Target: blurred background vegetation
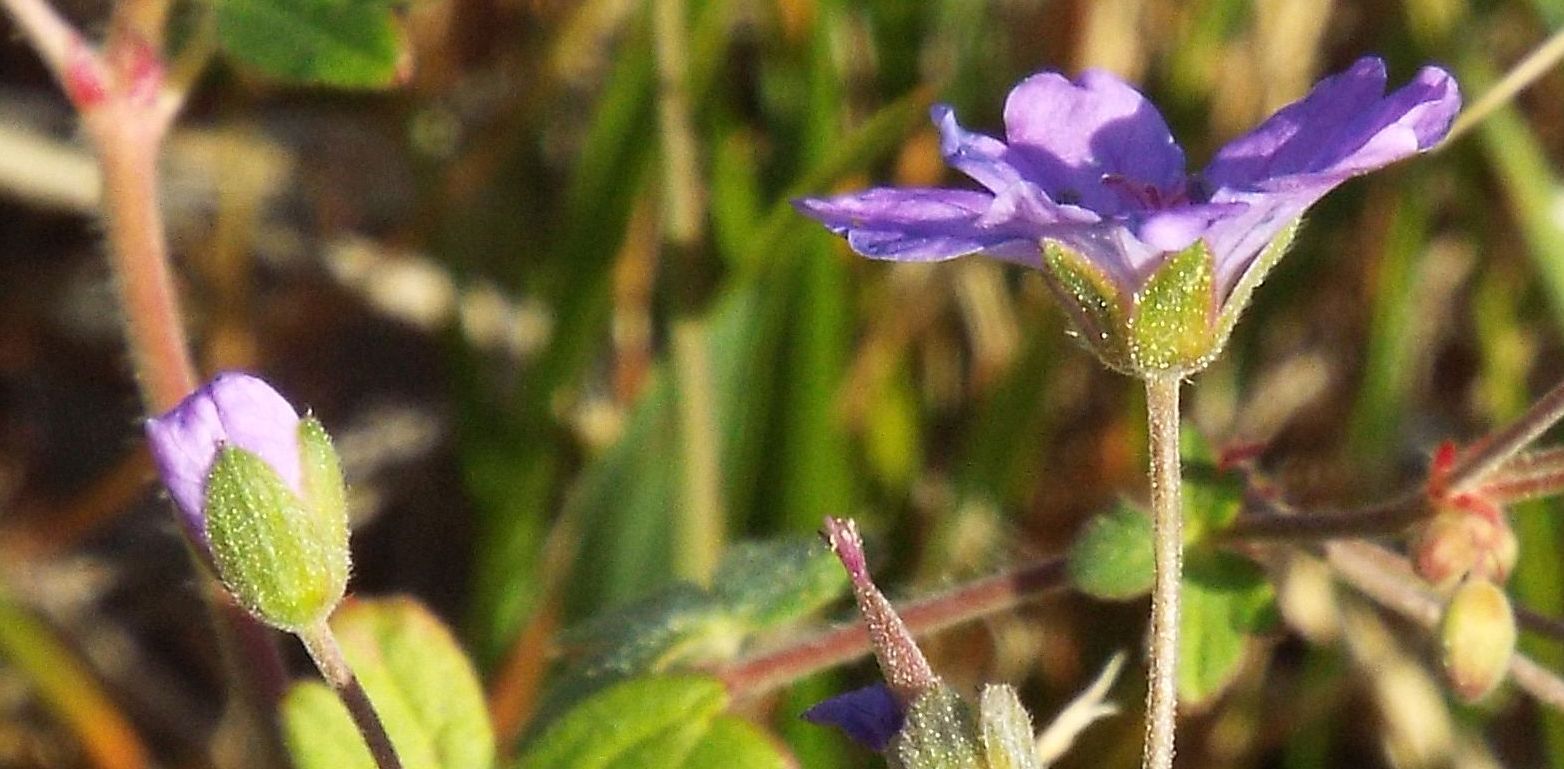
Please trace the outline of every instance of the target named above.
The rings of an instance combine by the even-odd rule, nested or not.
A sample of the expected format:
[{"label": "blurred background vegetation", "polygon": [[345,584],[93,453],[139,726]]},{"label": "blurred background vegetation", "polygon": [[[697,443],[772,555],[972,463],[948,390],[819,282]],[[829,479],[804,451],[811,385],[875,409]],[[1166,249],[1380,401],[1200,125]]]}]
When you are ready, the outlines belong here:
[{"label": "blurred background vegetation", "polygon": [[[170,146],[165,198],[202,364],[261,372],[337,434],[356,497],[356,592],[416,594],[457,629],[482,671],[510,752],[542,699],[566,627],[682,579],[704,580],[729,542],[814,532],[824,514],[856,516],[871,535],[876,572],[894,595],[912,596],[1064,547],[1085,518],[1144,488],[1140,392],[1070,342],[1038,276],[979,259],[904,267],[862,260],[787,205],[790,196],[882,184],[958,184],[942,164],[926,107],[947,100],[971,129],[1001,134],[1000,107],[1012,83],[1035,70],[1104,67],[1145,86],[1199,167],[1215,148],[1364,53],[1385,56],[1397,85],[1427,60],[1450,66],[1471,101],[1564,22],[1564,0],[994,0],[416,0],[405,11],[416,67],[405,88],[374,95],[281,88],[226,64],[211,68]],[[7,26],[0,85],[0,767],[207,766],[222,695],[214,646],[166,501],[156,496],[96,228],[93,171],[63,102],[30,52]],[[1564,308],[1564,78],[1557,69],[1446,149],[1346,185],[1313,211],[1292,253],[1263,288],[1224,360],[1194,380],[1187,417],[1217,444],[1260,444],[1260,462],[1297,503],[1374,501],[1420,476],[1437,441],[1474,437],[1559,378]],[[1430,641],[1303,577],[1280,582],[1285,625],[1261,640],[1227,693],[1187,710],[1181,766],[1564,766],[1564,721],[1509,691],[1479,708],[1452,705],[1428,665]],[[936,667],[957,684],[1014,681],[1040,719],[1055,711],[1117,650],[1138,648],[1146,607],[1062,597],[927,640]],[[802,767],[875,766],[879,759],[796,717],[805,705],[874,677],[861,663],[742,706],[792,747]],[[1515,511],[1523,552],[1512,590],[1520,606],[1564,615],[1564,519],[1551,501]],[[1064,766],[1136,766],[1141,678],[1134,665],[1113,694],[1127,712],[1088,732]],[[98,0],[68,0],[63,9],[91,27],[106,11]],[[1542,640],[1522,647],[1558,668],[1564,649]],[[765,644],[799,629],[769,628]]]}]

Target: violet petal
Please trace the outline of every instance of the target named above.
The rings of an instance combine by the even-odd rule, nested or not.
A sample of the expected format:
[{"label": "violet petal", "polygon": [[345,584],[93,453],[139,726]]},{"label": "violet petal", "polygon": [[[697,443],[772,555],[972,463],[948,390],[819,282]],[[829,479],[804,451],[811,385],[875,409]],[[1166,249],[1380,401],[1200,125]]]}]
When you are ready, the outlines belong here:
[{"label": "violet petal", "polygon": [[1172,189],[1183,181],[1185,160],[1160,113],[1138,91],[1111,74],[1100,70],[1087,70],[1074,83],[1059,73],[1047,72],[1028,77],[1011,91],[1003,112],[1010,149],[1036,174],[1036,180],[1053,200],[1079,204],[1100,214],[1117,213],[1126,206],[1120,195],[1102,184],[1105,176],[1122,176],[1163,189]]},{"label": "violet petal", "polygon": [[906,715],[888,688],[883,684],[875,684],[822,701],[802,713],[802,719],[818,725],[838,727],[856,742],[876,752],[882,752],[889,742],[902,728]]},{"label": "violet petal", "polygon": [[[1231,142],[1216,155],[1203,176],[1211,186],[1238,189],[1286,189],[1340,181],[1430,148],[1443,138],[1460,106],[1460,95],[1452,76],[1437,67],[1424,67],[1409,84],[1385,96],[1386,74],[1383,60],[1365,56],[1348,69],[1319,82],[1306,97],[1283,108],[1251,132]],[[1308,176],[1314,179],[1287,181],[1292,176]]]},{"label": "violet petal", "polygon": [[863,256],[896,261],[938,261],[983,251],[1026,238],[1026,233],[1012,226],[985,226],[978,222],[994,203],[993,195],[967,190],[878,188],[863,192],[829,198],[803,198],[793,202],[799,211],[821,222],[837,234],[846,236],[851,247]]}]

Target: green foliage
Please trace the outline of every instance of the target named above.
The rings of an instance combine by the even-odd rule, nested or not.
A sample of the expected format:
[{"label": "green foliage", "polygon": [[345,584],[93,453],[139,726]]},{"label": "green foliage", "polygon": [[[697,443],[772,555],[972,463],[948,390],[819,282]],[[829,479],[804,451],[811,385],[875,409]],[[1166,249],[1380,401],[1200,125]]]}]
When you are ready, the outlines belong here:
[{"label": "green foliage", "polygon": [[829,551],[815,539],[792,539],[783,541],[739,544],[723,559],[709,591],[681,582],[633,604],[605,614],[567,634],[566,645],[573,655],[566,673],[551,688],[541,716],[545,722],[594,691],[633,676],[669,672],[693,665],[731,659],[752,636],[787,626],[837,600],[846,588],[847,578]]},{"label": "green foliage", "polygon": [[750,769],[769,769],[788,765],[775,747],[742,721],[722,714],[728,697],[720,682],[706,677],[655,676],[631,679],[607,688],[580,703],[552,724],[521,757],[515,769],[617,769],[635,767],[639,769]]},{"label": "green foliage", "polygon": [[1221,551],[1196,550],[1189,553],[1186,560],[1181,594],[1182,610],[1178,688],[1181,700],[1194,706],[1218,696],[1239,672],[1251,635],[1269,626],[1275,619],[1273,589],[1260,568],[1244,558]]},{"label": "green foliage", "polygon": [[1238,473],[1225,473],[1208,464],[1189,464],[1186,458],[1182,482],[1182,495],[1185,543],[1199,543],[1220,532],[1236,519],[1243,506],[1244,478]]},{"label": "green foliage", "polygon": [[325,493],[323,508],[298,497],[263,459],[251,452],[230,445],[221,449],[208,477],[206,496],[207,531],[213,558],[222,582],[246,609],[262,620],[283,630],[302,631],[325,618],[342,598],[348,577],[349,559],[346,512],[341,503],[340,476],[323,433],[308,420],[301,427],[305,458],[303,465],[308,487],[336,488]]},{"label": "green foliage", "polygon": [[219,42],[228,54],[244,64],[274,78],[295,83],[323,85],[346,88],[384,88],[396,83],[404,54],[404,35],[390,0],[214,0]]},{"label": "green foliage", "polygon": [[1115,509],[1088,522],[1069,550],[1068,570],[1072,584],[1084,593],[1106,600],[1128,600],[1147,594],[1152,587],[1154,576],[1153,521],[1146,510],[1121,502]]},{"label": "green foliage", "polygon": [[[408,598],[350,602],[331,620],[346,657],[382,719],[400,759],[406,769],[489,769],[494,759],[494,741],[481,688],[471,664],[452,636],[434,616]],[[295,683],[282,702],[282,721],[287,744],[298,769],[372,769],[375,765],[346,709],[328,687],[317,681]]]}]

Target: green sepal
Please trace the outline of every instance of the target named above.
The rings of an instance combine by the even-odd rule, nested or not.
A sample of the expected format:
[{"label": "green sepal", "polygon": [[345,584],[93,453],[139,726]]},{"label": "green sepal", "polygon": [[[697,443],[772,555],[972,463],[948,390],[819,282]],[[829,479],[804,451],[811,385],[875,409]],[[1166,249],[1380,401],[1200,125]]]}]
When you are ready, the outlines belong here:
[{"label": "green sepal", "polygon": [[1103,270],[1082,254],[1055,241],[1044,241],[1042,245],[1044,273],[1051,290],[1064,307],[1078,337],[1109,367],[1128,374],[1135,373],[1124,333],[1126,327],[1124,305],[1116,284]]},{"label": "green sepal", "polygon": [[1215,312],[1215,284],[1213,258],[1203,240],[1197,240],[1193,245],[1168,257],[1135,295],[1127,330],[1131,364],[1138,375],[1171,373],[1188,374],[1204,368],[1220,349],[1212,330],[1212,323]]},{"label": "green sepal", "polygon": [[221,448],[208,477],[206,492],[207,532],[219,577],[241,605],[264,622],[291,632],[302,631],[325,619],[344,595],[349,568],[346,526],[341,514],[323,515],[295,494],[260,456],[232,445]]},{"label": "green sepal", "polygon": [[887,749],[893,751],[903,769],[986,769],[984,750],[979,746],[977,726],[971,706],[965,702],[950,688],[940,685],[923,692],[908,706],[902,730],[895,736]]},{"label": "green sepal", "polygon": [[1215,349],[1219,350],[1224,347],[1238,319],[1249,303],[1254,292],[1289,249],[1301,224],[1301,218],[1294,220],[1281,231],[1245,271],[1224,302],[1214,325]]},{"label": "green sepal", "polygon": [[979,702],[979,726],[986,756],[988,769],[1039,769],[1040,765],[1035,738],[1029,714],[1021,703],[1014,688],[1007,685],[990,685],[983,687]]},{"label": "green sepal", "polygon": [[[299,436],[302,485],[305,497],[321,527],[321,534],[334,542],[340,542],[342,553],[347,554],[349,534],[345,483],[338,455],[322,424],[311,415],[306,415],[299,424]],[[341,566],[346,569],[346,559]]]}]

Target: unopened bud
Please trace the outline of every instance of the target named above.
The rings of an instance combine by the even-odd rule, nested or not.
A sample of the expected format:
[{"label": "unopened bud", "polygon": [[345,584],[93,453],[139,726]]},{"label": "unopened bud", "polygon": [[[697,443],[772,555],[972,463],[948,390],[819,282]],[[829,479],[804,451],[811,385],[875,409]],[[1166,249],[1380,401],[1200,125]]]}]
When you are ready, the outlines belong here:
[{"label": "unopened bud", "polygon": [[297,633],[325,619],[343,597],[350,568],[345,493],[338,459],[322,426],[313,417],[300,418],[288,403],[262,380],[244,374],[223,374],[164,415],[149,421],[145,429],[163,480],[181,510],[193,542],[203,547],[223,584],[247,610],[266,623]]},{"label": "unopened bud", "polygon": [[1501,513],[1450,507],[1440,512],[1426,522],[1414,536],[1411,548],[1414,564],[1418,574],[1441,592],[1447,592],[1468,576],[1503,583],[1513,570],[1518,554],[1518,543],[1513,531]]},{"label": "unopened bud", "polygon": [[1471,579],[1462,584],[1455,592],[1446,608],[1439,628],[1445,673],[1455,693],[1464,701],[1473,702],[1485,697],[1496,689],[1505,676],[1515,647],[1517,634],[1514,615],[1507,595],[1492,582],[1484,579]]}]

